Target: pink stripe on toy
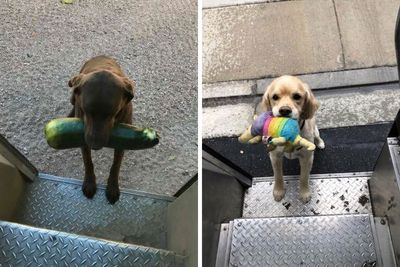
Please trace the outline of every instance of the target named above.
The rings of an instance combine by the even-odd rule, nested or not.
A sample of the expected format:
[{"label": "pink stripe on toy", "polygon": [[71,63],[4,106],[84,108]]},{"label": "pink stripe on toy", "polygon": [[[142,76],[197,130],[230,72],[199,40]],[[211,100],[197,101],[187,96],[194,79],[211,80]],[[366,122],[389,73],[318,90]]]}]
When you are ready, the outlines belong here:
[{"label": "pink stripe on toy", "polygon": [[264,124],[263,129],[263,134],[264,136],[268,136],[268,130],[270,123],[273,118],[271,115],[270,117],[268,117]]}]

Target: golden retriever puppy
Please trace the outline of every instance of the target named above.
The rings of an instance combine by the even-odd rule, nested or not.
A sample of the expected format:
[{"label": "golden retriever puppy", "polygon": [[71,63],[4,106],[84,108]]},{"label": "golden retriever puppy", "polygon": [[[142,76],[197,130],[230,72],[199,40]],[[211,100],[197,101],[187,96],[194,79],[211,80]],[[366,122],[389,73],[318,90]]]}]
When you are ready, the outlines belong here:
[{"label": "golden retriever puppy", "polygon": [[[262,103],[265,110],[272,111],[274,116],[283,116],[298,119],[301,132],[300,135],[311,142],[314,142],[318,148],[323,149],[325,146],[324,141],[320,138],[318,129],[315,120],[314,115],[319,105],[308,85],[296,77],[286,75],[275,79],[272,82],[267,88],[263,96]],[[270,157],[275,179],[273,194],[275,201],[281,201],[286,192],[284,184],[282,164],[283,156],[291,159],[298,158],[300,163],[300,199],[305,203],[311,199],[311,193],[309,189],[309,177],[313,162],[313,158],[314,152],[301,147],[295,148],[293,152],[288,153],[283,151],[283,147],[279,147],[270,153]]]}]

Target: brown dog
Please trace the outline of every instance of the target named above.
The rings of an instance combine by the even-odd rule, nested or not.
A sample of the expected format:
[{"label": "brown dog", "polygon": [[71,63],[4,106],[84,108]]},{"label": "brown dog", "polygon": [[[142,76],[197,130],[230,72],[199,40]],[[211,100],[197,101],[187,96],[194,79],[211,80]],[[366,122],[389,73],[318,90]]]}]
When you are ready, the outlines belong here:
[{"label": "brown dog", "polygon": [[[87,145],[81,148],[84,163],[85,171],[84,181],[82,187],[82,191],[86,197],[92,198],[96,192],[96,179],[93,164],[91,157],[91,149],[98,150],[105,146],[108,142],[113,126],[118,123],[132,123],[132,108],[131,101],[134,96],[135,82],[128,79],[118,64],[114,59],[104,56],[97,56],[87,61],[80,70],[80,74],[72,78],[68,83],[72,90],[71,102],[74,107],[68,117],[77,117],[83,119],[85,128],[84,131],[85,141]],[[106,192],[106,196],[109,202],[113,204],[118,201],[120,193],[118,183],[118,179],[120,167],[124,152],[123,150],[114,150],[114,158],[107,184]]]}]

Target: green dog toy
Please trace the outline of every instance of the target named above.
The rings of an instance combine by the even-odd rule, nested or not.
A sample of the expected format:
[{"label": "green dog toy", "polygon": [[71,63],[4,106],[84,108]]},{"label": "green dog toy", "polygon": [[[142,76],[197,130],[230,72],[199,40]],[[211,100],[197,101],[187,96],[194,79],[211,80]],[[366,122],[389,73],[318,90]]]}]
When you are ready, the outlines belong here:
[{"label": "green dog toy", "polygon": [[305,139],[300,136],[300,131],[297,120],[295,119],[283,117],[274,117],[272,112],[265,112],[259,115],[250,127],[238,138],[241,143],[257,143],[261,140],[260,135],[268,145],[268,150],[271,151],[275,149],[277,145],[281,145],[285,146],[285,151],[293,151],[294,146],[303,146],[309,151],[315,150],[316,146],[311,142]]},{"label": "green dog toy", "polygon": [[[84,133],[84,125],[82,120],[78,118],[63,118],[51,120],[45,127],[45,134],[48,145],[56,149],[67,149],[85,146]],[[138,128],[128,124],[121,123],[112,129],[111,135],[108,143],[105,147],[124,150],[137,150],[151,148],[159,143],[159,137],[153,129],[149,128]]]}]

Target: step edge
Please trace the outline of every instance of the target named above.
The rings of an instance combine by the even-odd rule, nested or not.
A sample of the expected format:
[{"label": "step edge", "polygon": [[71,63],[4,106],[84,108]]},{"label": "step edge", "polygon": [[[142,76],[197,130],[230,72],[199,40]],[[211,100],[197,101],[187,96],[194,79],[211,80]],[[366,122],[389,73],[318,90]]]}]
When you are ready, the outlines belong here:
[{"label": "step edge", "polygon": [[221,223],[220,226],[219,238],[218,242],[216,258],[215,267],[225,267],[229,261],[230,260],[226,258],[229,256],[228,253],[230,243],[229,242],[230,231],[231,231],[230,223]]},{"label": "step edge", "polygon": [[309,215],[293,216],[289,216],[269,217],[247,217],[237,218],[231,221],[231,222],[249,220],[280,220],[285,219],[304,218],[311,218],[330,217],[368,217],[372,216],[371,214],[367,213],[354,213],[352,214],[335,214],[315,215]]},{"label": "step edge", "polygon": [[[122,194],[126,194],[150,198],[167,201],[169,202],[173,202],[176,198],[171,196],[158,194],[151,193],[143,191],[125,188],[120,188],[120,193]],[[43,173],[39,173],[38,178],[58,182],[66,183],[76,185],[82,185],[83,181],[79,179],[57,176],[49,174]],[[106,190],[106,185],[104,184],[97,184],[98,189]]]},{"label": "step edge", "polygon": [[[328,173],[314,174],[310,174],[310,179],[324,179],[345,178],[370,178],[374,172],[370,171],[368,172],[357,172],[337,173]],[[266,176],[262,177],[253,177],[253,185],[257,183],[264,182],[269,182],[274,180],[274,176]],[[286,180],[291,180],[298,179],[299,175],[287,175],[283,177]]]},{"label": "step edge", "polygon": [[387,218],[381,217],[373,217],[371,214],[371,221],[372,231],[374,239],[376,254],[379,255],[378,262],[379,260],[379,266],[391,266],[395,267],[397,266],[396,262],[395,255],[393,248],[392,238],[390,232],[388,223]]},{"label": "step edge", "polygon": [[16,227],[39,232],[56,235],[59,234],[71,237],[72,238],[89,240],[99,242],[105,243],[123,248],[141,249],[142,250],[150,249],[156,251],[162,252],[167,254],[171,254],[175,257],[187,258],[184,256],[176,253],[176,252],[164,249],[157,248],[149,246],[145,246],[137,244],[119,242],[107,239],[84,235],[67,232],[54,230],[38,227],[8,221],[0,220],[0,226],[5,226],[10,225]]}]

